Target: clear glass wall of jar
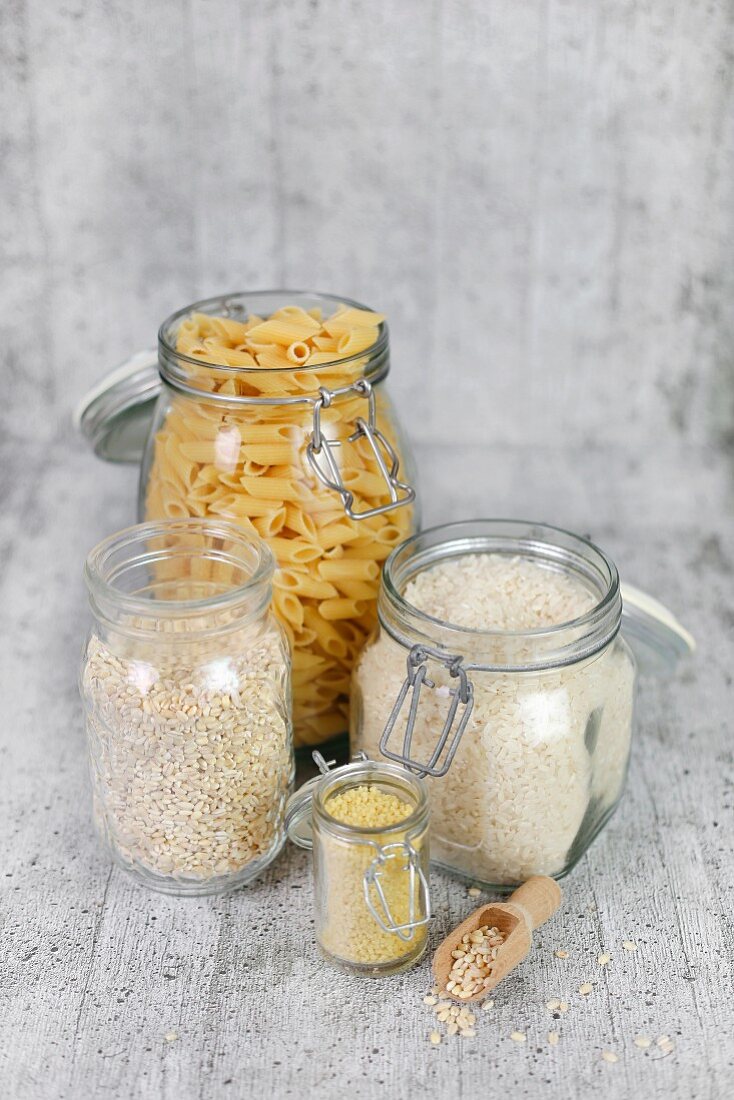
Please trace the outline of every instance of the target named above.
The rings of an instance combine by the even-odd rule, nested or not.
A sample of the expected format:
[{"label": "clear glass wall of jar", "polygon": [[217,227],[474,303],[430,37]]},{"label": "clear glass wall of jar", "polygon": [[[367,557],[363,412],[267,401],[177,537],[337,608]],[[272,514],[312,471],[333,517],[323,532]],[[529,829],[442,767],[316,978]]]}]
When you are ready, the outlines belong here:
[{"label": "clear glass wall of jar", "polygon": [[89,555],[84,571],[94,620],[84,649],[80,686],[85,708],[95,825],[115,861],[144,885],[169,894],[207,894],[235,888],[253,879],[276,857],[284,842],[284,806],[293,782],[289,652],[284,633],[271,611],[273,559],[267,547],[226,522],[189,520],[140,524],[104,540]]},{"label": "clear glass wall of jar", "polygon": [[[427,775],[432,807],[432,855],[436,864],[496,889],[510,888],[536,873],[560,877],[572,868],[611,815],[621,797],[629,758],[635,679],[635,662],[620,632],[622,605],[618,573],[608,556],[585,539],[549,526],[510,521],[477,521],[436,528],[408,539],[386,562],[379,602],[380,633],[367,645],[354,671],[352,747],[379,758],[382,753]],[[477,554],[501,554],[531,561],[555,574],[577,579],[592,595],[590,611],[578,619],[541,630],[518,632],[465,629],[419,610],[402,596],[410,580],[441,562]]]},{"label": "clear glass wall of jar", "polygon": [[[378,977],[398,973],[415,965],[425,953],[430,916],[428,823],[429,809],[425,784],[402,768],[364,758],[331,771],[316,752],[323,775],[307,783],[289,799],[286,815],[287,834],[298,846],[313,849],[315,926],[317,942],[326,959],[351,972],[365,976]],[[380,825],[369,826],[362,822],[381,817]]]},{"label": "clear glass wall of jar", "polygon": [[206,332],[208,325],[244,328],[285,308],[328,318],[344,300],[316,294],[283,291],[228,295],[192,305],[172,316],[159,331],[159,359],[162,387],[141,471],[140,519],[221,516],[266,539],[279,563],[274,582],[274,606],[293,646],[294,724],[297,744],[316,744],[348,728],[349,680],[354,660],[375,624],[380,569],[385,558],[417,525],[413,485],[414,471],[384,386],[389,364],[388,331],[384,321],[374,328],[374,341],[360,352],[329,363],[329,351],[319,352],[317,364],[284,368],[237,365],[250,354],[233,349],[225,354],[231,363],[201,361],[215,345],[190,347],[191,331]]}]

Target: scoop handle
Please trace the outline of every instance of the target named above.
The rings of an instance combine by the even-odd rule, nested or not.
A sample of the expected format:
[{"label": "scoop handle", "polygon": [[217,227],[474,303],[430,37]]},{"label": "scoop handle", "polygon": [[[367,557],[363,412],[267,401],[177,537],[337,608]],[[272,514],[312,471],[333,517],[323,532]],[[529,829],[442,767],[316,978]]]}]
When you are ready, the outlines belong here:
[{"label": "scoop handle", "polygon": [[529,926],[532,931],[547,921],[558,909],[562,900],[562,890],[555,880],[546,876],[533,876],[522,885],[508,898],[509,902],[521,908],[527,916]]}]

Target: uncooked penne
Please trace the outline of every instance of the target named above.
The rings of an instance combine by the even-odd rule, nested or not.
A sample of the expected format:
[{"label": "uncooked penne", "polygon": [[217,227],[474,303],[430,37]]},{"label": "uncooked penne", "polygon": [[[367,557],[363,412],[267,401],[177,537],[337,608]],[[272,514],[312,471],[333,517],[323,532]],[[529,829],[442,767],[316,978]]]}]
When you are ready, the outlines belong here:
[{"label": "uncooked penne", "polygon": [[[329,318],[319,309],[286,304],[269,316],[218,317],[197,311],[181,320],[176,342],[190,393],[174,392],[154,444],[146,501],[147,517],[219,516],[266,540],[277,558],[272,603],[292,646],[294,721],[297,743],[315,743],[346,728],[349,678],[353,662],[374,625],[381,564],[395,546],[412,530],[412,509],[408,507],[360,520],[348,518],[339,495],[319,481],[305,453],[313,431],[313,398],[321,387],[342,390],[368,371],[371,347],[381,338],[383,316],[344,304]],[[334,453],[345,486],[354,496],[356,512],[367,511],[387,501],[387,487],[366,439],[353,437],[358,418],[367,416],[366,401],[359,393],[343,393],[321,411],[322,430]],[[399,447],[380,392],[375,391],[379,426],[394,447]],[[197,592],[209,579],[197,574],[179,581]]]}]

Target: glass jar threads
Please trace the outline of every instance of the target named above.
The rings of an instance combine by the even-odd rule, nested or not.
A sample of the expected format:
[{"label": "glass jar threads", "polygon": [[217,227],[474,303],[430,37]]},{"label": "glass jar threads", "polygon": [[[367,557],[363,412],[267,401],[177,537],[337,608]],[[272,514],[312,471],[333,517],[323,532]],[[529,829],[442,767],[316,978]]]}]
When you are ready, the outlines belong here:
[{"label": "glass jar threads", "polygon": [[380,632],[364,649],[354,673],[352,747],[399,763],[428,778],[432,809],[432,853],[437,864],[498,889],[513,886],[536,874],[562,876],[575,864],[611,815],[621,795],[629,757],[636,664],[620,632],[622,605],[618,572],[608,557],[585,539],[549,526],[509,521],[480,521],[447,525],[415,535],[394,552],[385,565],[379,604]]},{"label": "glass jar threads", "polygon": [[87,557],[85,575],[94,620],[84,649],[80,686],[85,707],[95,822],[115,861],[146,886],[170,894],[206,894],[234,888],[253,879],[276,857],[284,842],[284,806],[294,778],[290,713],[290,666],[286,637],[271,611],[273,559],[267,547],[228,523],[209,520],[181,520],[137,525],[102,541]]},{"label": "glass jar threads", "polygon": [[363,758],[331,772],[318,753],[313,753],[324,774],[304,785],[289,801],[286,817],[289,838],[300,846],[313,849],[316,941],[326,958],[352,972],[368,976],[385,976],[412,967],[425,954],[430,907],[429,888],[428,802],[424,783],[399,767]]}]

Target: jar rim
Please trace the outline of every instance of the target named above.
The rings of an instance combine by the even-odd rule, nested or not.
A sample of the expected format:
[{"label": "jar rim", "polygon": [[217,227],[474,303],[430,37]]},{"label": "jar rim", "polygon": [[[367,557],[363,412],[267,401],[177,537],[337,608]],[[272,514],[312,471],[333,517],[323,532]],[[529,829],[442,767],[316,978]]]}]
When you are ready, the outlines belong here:
[{"label": "jar rim", "polygon": [[[145,615],[164,619],[216,612],[232,608],[262,588],[269,587],[275,568],[275,558],[266,543],[245,532],[234,523],[224,520],[191,518],[149,521],[132,525],[101,540],[87,555],[84,568],[84,578],[93,604],[98,608],[112,606],[126,613]],[[172,556],[165,547],[135,556],[134,551],[153,539],[174,535],[192,538],[190,551],[219,562],[247,569],[246,578],[215,594],[191,599],[160,599],[127,592],[117,584],[125,568],[166,560]],[[211,551],[192,541],[203,537],[212,539]],[[230,551],[216,545],[217,540],[231,547]]]},{"label": "jar rim", "polygon": [[[346,839],[356,839],[396,833],[408,833],[424,824],[429,808],[428,791],[423,779],[409,772],[401,766],[369,759],[349,763],[326,773],[320,777],[313,792],[312,811],[330,830]],[[326,800],[334,793],[332,787],[353,779],[355,785],[373,782],[380,782],[381,778],[396,780],[406,789],[416,791],[416,803],[409,815],[392,824],[371,827],[351,824],[340,820],[329,813]]]},{"label": "jar rim", "polygon": [[[574,663],[599,651],[611,641],[619,630],[622,608],[619,574],[613,561],[592,541],[558,526],[530,521],[501,519],[480,519],[435,526],[411,536],[393,550],[384,565],[378,609],[382,626],[401,644],[410,648],[414,634],[434,641],[439,634],[441,648],[462,650],[462,642],[492,649],[495,660],[471,667],[498,670],[533,670]],[[574,619],[544,627],[519,631],[467,627],[433,616],[409,603],[403,595],[406,584],[421,572],[443,560],[490,552],[511,553],[518,556],[527,555],[596,583],[599,597],[590,609]],[[511,655],[512,647],[524,642],[538,649],[538,660],[517,664],[501,657]]]},{"label": "jar rim", "polygon": [[[387,364],[382,362],[389,343],[389,330],[386,320],[380,323],[376,340],[367,348],[350,356],[316,364],[300,366],[294,364],[288,367],[234,366],[204,361],[177,351],[170,334],[177,333],[180,322],[195,311],[227,316],[233,304],[268,297],[273,298],[273,307],[278,298],[288,298],[287,304],[297,304],[299,298],[314,302],[342,304],[355,308],[374,312],[371,307],[350,298],[319,292],[276,288],[267,290],[239,291],[206,298],[190,304],[172,313],[161,325],[158,332],[159,362],[161,373],[166,380],[179,388],[183,384],[172,371],[172,359],[199,368],[203,367],[237,376],[253,376],[267,372],[268,375],[287,375],[294,371],[310,373],[344,366],[366,357],[374,366],[376,371],[383,367],[382,375],[387,374]],[[208,398],[216,399],[226,396],[227,403],[252,402],[254,398],[237,395],[220,395],[205,390]],[[300,401],[299,395],[293,395]]]}]

